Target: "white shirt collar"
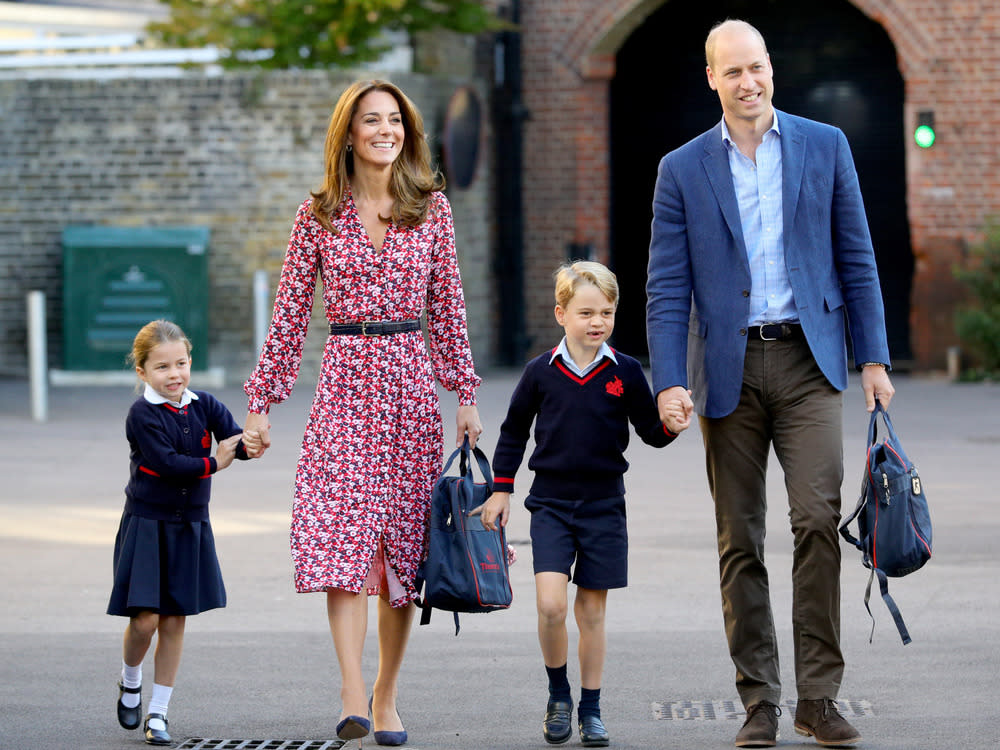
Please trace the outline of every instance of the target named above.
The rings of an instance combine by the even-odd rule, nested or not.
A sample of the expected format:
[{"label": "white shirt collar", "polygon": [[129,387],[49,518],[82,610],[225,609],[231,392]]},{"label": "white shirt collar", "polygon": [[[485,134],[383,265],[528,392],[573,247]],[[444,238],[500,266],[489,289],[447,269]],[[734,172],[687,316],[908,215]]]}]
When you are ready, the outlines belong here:
[{"label": "white shirt collar", "polygon": [[618,363],[613,350],[606,342],[603,342],[594,359],[590,364],[583,368],[579,368],[571,356],[566,343],[565,335],[551,356],[549,362],[551,365],[557,356],[561,356],[563,363],[579,376],[584,376],[598,365],[606,357],[610,359],[616,364]]},{"label": "white shirt collar", "polygon": [[143,396],[147,402],[155,405],[164,404],[168,404],[182,408],[188,405],[194,400],[198,400],[198,395],[189,389],[185,389],[181,397],[180,403],[171,401],[158,394],[147,382],[145,385]]}]

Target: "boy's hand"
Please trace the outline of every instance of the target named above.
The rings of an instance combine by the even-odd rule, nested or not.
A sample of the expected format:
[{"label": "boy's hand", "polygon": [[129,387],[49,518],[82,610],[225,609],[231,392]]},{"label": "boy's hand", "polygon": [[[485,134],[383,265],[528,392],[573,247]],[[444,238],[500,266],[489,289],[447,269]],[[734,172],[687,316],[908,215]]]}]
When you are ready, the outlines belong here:
[{"label": "boy's hand", "polygon": [[689,424],[694,408],[691,397],[692,391],[681,386],[673,386],[657,393],[656,399],[660,420],[666,424],[668,413],[672,414],[676,408],[677,404],[681,405],[684,419],[680,422],[685,425]]},{"label": "boy's hand", "polygon": [[676,388],[672,388],[658,394],[657,400],[659,413],[662,421],[671,433],[678,435],[689,427],[693,411],[693,403],[690,399],[692,391]]},{"label": "boy's hand", "polygon": [[469,512],[469,516],[479,515],[481,523],[485,529],[493,531],[499,530],[497,523],[499,520],[499,527],[505,527],[508,523],[510,504],[510,492],[494,492],[486,502]]},{"label": "boy's hand", "polygon": [[244,431],[242,437],[247,454],[251,458],[257,458],[261,456],[264,450],[263,443],[259,432],[255,430]]},{"label": "boy's hand", "polygon": [[229,466],[233,462],[237,445],[243,436],[238,433],[219,442],[217,448],[215,457],[217,462],[217,472]]},{"label": "boy's hand", "polygon": [[684,405],[680,400],[674,400],[667,402],[664,408],[664,412],[666,416],[664,423],[669,431],[675,435],[679,434],[690,426],[691,418]]}]

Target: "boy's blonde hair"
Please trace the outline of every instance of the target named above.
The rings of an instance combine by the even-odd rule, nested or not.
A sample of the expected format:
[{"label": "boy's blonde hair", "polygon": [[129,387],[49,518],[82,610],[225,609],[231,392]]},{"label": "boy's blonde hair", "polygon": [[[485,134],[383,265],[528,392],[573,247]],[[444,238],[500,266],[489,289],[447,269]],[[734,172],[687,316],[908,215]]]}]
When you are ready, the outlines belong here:
[{"label": "boy's blonde hair", "polygon": [[619,288],[616,276],[613,272],[601,263],[593,261],[576,261],[562,265],[555,273],[555,296],[556,304],[563,308],[567,307],[578,289],[583,284],[591,284],[595,286],[617,307],[619,297]]},{"label": "boy's blonde hair", "polygon": [[[128,363],[136,367],[144,369],[147,360],[152,349],[161,344],[179,341],[183,342],[189,356],[192,350],[192,344],[178,325],[168,320],[160,319],[146,324],[137,334],[133,342],[132,350],[127,357]],[[137,390],[141,390],[141,380],[137,385]]]}]

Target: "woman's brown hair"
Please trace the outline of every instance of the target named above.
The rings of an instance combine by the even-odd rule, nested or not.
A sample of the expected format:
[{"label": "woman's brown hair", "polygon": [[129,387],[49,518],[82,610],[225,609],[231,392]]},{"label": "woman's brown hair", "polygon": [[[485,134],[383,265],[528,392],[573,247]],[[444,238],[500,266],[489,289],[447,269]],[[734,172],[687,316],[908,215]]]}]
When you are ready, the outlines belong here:
[{"label": "woman's brown hair", "polygon": [[371,91],[384,91],[395,98],[402,118],[405,135],[402,152],[392,164],[389,189],[393,199],[392,219],[397,225],[416,226],[426,221],[430,192],[444,189],[445,181],[443,175],[431,166],[431,156],[420,112],[398,87],[386,80],[356,81],[344,91],[334,109],[327,132],[324,153],[325,176],[321,189],[311,194],[313,198],[311,209],[317,219],[328,231],[335,232],[330,221],[339,215],[343,198],[354,170],[353,154],[347,150],[347,140],[352,120],[357,111],[360,100]]}]

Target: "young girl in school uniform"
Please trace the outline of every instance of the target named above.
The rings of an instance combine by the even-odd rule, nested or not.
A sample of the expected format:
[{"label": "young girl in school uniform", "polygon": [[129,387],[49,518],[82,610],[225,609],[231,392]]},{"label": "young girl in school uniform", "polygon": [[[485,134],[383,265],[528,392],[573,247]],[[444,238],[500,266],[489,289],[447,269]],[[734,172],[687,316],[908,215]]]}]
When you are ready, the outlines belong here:
[{"label": "young girl in school uniform", "polygon": [[616,276],[599,262],[578,261],[557,270],[555,318],[566,334],[558,346],[529,362],[512,396],[494,453],[494,493],[484,505],[474,511],[488,530],[507,525],[514,480],[534,423],[535,449],[528,464],[535,477],[524,504],[529,511],[538,616],[538,634],[549,683],[549,695],[542,728],[545,741],[559,745],[571,739],[573,703],[567,673],[567,589],[571,579],[576,585],[574,612],[579,631],[581,697],[577,707],[579,736],[583,747],[607,747],[610,738],[601,718],[600,692],[606,647],[604,622],[608,590],[627,585],[627,538],[623,476],[628,464],[623,455],[629,440],[629,423],[644,442],[655,447],[667,446],[689,423],[679,399],[671,402],[666,424],[661,422],[653,395],[639,362],[612,348],[606,343],[613,330],[619,294]]},{"label": "young girl in school uniform", "polygon": [[[130,617],[124,635],[122,668],[117,707],[117,718],[122,728],[135,729],[140,725],[142,662],[156,633],[155,676],[149,710],[142,724],[147,744],[169,745],[166,714],[181,656],[186,616],[226,606],[226,596],[208,515],[211,475],[229,466],[235,458],[250,458],[241,440],[242,431],[225,405],[206,392],[189,390],[192,345],[177,324],[159,319],[144,326],[135,338],[130,356],[144,392],[131,406],[125,423],[130,450],[130,477],[125,489],[126,501],[114,547],[114,582],[107,613]],[[217,442],[215,457],[210,456],[213,436]]]}]

